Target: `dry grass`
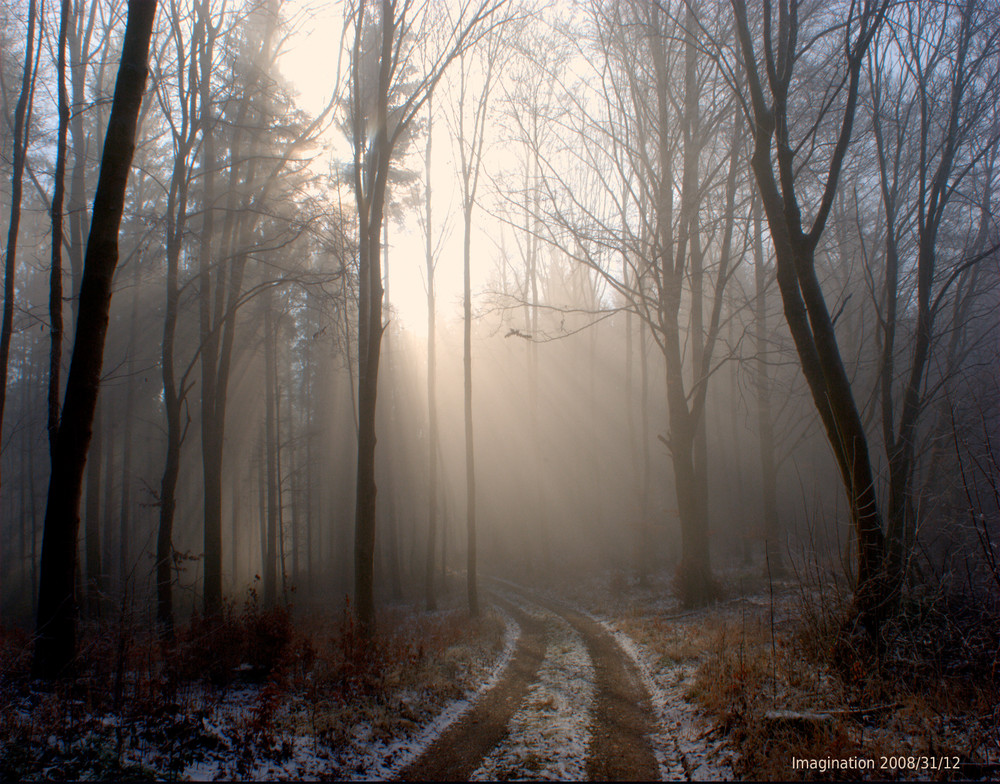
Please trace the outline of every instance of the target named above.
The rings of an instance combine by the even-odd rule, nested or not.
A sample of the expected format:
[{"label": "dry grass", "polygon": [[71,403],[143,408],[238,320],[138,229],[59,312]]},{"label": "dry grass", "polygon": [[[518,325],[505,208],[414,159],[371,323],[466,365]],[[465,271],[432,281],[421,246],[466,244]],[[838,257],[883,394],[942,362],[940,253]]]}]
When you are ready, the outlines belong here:
[{"label": "dry grass", "polygon": [[[997,761],[999,749],[995,652],[984,629],[996,629],[996,619],[963,628],[958,614],[914,615],[913,608],[903,608],[881,658],[850,646],[843,631],[847,610],[825,599],[820,612],[816,606],[786,608],[804,620],[794,624],[779,624],[772,636],[770,608],[728,616],[716,629],[699,668],[691,695],[713,718],[719,731],[725,733],[734,750],[733,766],[736,777],[755,780],[880,779],[911,778],[941,780],[973,777],[990,771],[983,764]],[[873,761],[874,770],[814,771],[793,768],[793,760],[847,760],[852,758]],[[946,758],[949,766],[960,760],[957,770],[933,770],[923,758]],[[964,648],[946,641],[963,639]]]},{"label": "dry grass", "polygon": [[177,778],[191,763],[210,762],[219,773],[231,778],[271,777],[307,737],[325,770],[337,773],[337,754],[365,740],[387,740],[411,734],[450,700],[462,696],[502,647],[503,622],[492,615],[471,623],[464,612],[416,613],[404,608],[382,613],[374,641],[361,641],[347,612],[328,619],[296,620],[287,608],[261,609],[252,591],[242,608],[229,607],[221,620],[209,622],[196,618],[178,630],[174,644],[162,646],[153,631],[121,618],[85,630],[76,680],[46,691],[30,679],[30,640],[21,633],[0,633],[0,781],[31,779],[114,779]]}]

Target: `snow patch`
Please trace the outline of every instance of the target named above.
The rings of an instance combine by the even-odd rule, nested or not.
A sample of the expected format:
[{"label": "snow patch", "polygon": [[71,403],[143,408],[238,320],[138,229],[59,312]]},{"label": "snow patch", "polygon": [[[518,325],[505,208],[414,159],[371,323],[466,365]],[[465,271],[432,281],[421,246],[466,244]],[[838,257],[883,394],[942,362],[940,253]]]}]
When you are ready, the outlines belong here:
[{"label": "snow patch", "polygon": [[564,620],[546,611],[543,617],[547,627],[548,646],[535,682],[529,688],[523,703],[510,720],[508,736],[484,759],[482,764],[469,778],[473,781],[486,781],[519,779],[542,780],[585,780],[587,753],[591,737],[590,722],[596,691],[593,665],[582,637]]},{"label": "snow patch", "polygon": [[505,627],[503,648],[486,677],[481,682],[478,688],[460,699],[452,701],[434,720],[413,737],[395,739],[389,742],[379,741],[372,742],[354,761],[347,761],[349,769],[358,772],[347,777],[356,780],[393,779],[400,771],[423,753],[445,730],[469,711],[481,697],[498,683],[512,658],[521,634],[521,627],[511,616],[500,608],[495,608],[496,612],[503,617]]},{"label": "snow patch", "polygon": [[704,739],[707,732],[704,721],[696,707],[687,702],[686,693],[693,683],[697,664],[677,664],[655,673],[649,663],[649,659],[640,644],[605,621],[598,621],[616,640],[618,644],[634,663],[650,696],[659,721],[660,729],[651,739],[662,780],[724,781],[733,779],[732,769],[724,762],[713,759],[717,749],[706,744]]}]

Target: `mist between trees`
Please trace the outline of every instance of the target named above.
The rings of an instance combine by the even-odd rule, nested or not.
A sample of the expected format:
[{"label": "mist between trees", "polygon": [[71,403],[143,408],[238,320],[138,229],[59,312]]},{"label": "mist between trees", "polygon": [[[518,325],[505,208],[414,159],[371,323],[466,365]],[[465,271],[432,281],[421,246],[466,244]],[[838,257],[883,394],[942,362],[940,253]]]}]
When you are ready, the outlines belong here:
[{"label": "mist between trees", "polygon": [[[715,599],[719,569],[751,563],[775,577],[813,569],[852,588],[857,632],[872,642],[912,585],[950,574],[976,596],[997,596],[998,267],[996,210],[1000,11],[995,2],[600,2],[565,3],[357,1],[327,13],[276,0],[21,3],[3,6],[3,202],[9,219],[4,272],[0,593],[3,624],[38,625],[38,675],[61,675],[72,663],[76,623],[130,607],[170,636],[177,617],[214,613],[253,586],[267,605],[349,606],[370,633],[379,604],[410,597],[434,608],[451,575],[461,574],[470,612],[479,612],[477,574],[570,574],[611,567],[642,576],[669,566],[680,598],[691,606]],[[309,31],[329,43],[321,77],[296,85],[282,68]],[[102,205],[118,188],[123,211],[117,227]],[[319,83],[323,109],[302,106]],[[88,305],[88,284],[108,290]]]}]

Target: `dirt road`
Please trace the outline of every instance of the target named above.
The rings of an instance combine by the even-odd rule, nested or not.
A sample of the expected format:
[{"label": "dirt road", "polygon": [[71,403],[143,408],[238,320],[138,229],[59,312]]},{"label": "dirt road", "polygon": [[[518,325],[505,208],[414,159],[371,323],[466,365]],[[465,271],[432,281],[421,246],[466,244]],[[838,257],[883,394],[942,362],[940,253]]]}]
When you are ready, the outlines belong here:
[{"label": "dirt road", "polygon": [[[424,753],[400,772],[399,779],[456,781],[477,778],[550,778],[562,771],[577,771],[591,780],[616,781],[660,779],[659,770],[649,738],[657,725],[647,692],[632,663],[613,638],[600,624],[567,606],[506,589],[492,599],[512,615],[523,631],[510,663],[495,687],[482,696],[471,710],[447,729]],[[581,640],[590,664],[572,659],[574,640]],[[558,757],[586,754],[582,769],[572,768],[573,760],[561,761]],[[573,750],[574,741],[590,732],[585,749]],[[584,707],[572,697],[592,693],[592,697]],[[588,673],[593,683],[581,683],[581,673]],[[575,663],[575,669],[560,674],[559,669]],[[560,722],[578,731],[567,734]],[[544,661],[543,679],[538,675]]]}]

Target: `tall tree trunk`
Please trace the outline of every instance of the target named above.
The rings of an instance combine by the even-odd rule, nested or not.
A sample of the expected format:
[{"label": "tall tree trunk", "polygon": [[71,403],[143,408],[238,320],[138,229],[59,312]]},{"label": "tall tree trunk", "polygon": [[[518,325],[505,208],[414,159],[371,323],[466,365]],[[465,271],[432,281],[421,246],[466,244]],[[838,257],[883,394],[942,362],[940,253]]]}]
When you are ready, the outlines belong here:
[{"label": "tall tree trunk", "polygon": [[777,482],[774,434],[771,410],[771,392],[768,363],[767,281],[762,240],[762,213],[760,200],[755,196],[753,203],[753,241],[755,293],[754,312],[755,328],[757,413],[758,423],[758,450],[761,466],[762,529],[765,543],[766,565],[772,575],[783,576],[784,567],[777,510]]},{"label": "tall tree trunk", "polygon": [[88,229],[86,191],[86,164],[88,148],[88,140],[84,122],[85,115],[87,62],[91,55],[90,44],[98,3],[90,3],[89,14],[85,17],[79,4],[76,8],[75,22],[68,31],[68,41],[71,58],[70,72],[73,110],[71,114],[70,129],[74,157],[70,181],[68,214],[70,233],[69,256],[73,293],[71,300],[74,325],[78,310],[78,294],[82,277],[85,248],[85,237]]},{"label": "tall tree trunk", "polygon": [[[402,600],[402,591],[399,554],[399,534],[395,503],[396,481],[389,481],[384,507],[386,524],[384,528],[385,547],[392,599],[397,602]],[[390,320],[383,338],[383,352],[386,364],[384,379],[386,383],[388,395],[388,415],[384,417],[386,421],[386,430],[391,433],[398,433],[398,429],[394,427],[397,410],[392,345],[393,325]],[[389,267],[389,243],[388,220],[383,221],[383,240],[382,244],[384,287],[384,308],[388,313],[391,309]]]},{"label": "tall tree trunk", "polygon": [[202,219],[199,259],[200,318],[202,383],[201,388],[201,426],[203,493],[203,546],[204,568],[203,607],[206,616],[215,616],[221,609],[222,596],[221,579],[221,436],[214,409],[217,396],[216,362],[219,338],[211,318],[212,293],[213,237],[215,229],[215,175],[216,161],[214,137],[216,131],[209,116],[204,116],[212,97],[208,88],[212,64],[210,57],[203,55],[202,74],[202,120],[205,126],[202,150],[202,174],[203,180]]},{"label": "tall tree trunk", "polygon": [[[102,523],[103,531],[102,540],[104,547],[102,563],[106,571],[106,578],[115,581],[119,597],[124,595],[126,581],[125,576],[126,567],[125,548],[121,530],[115,531],[114,524],[114,506],[112,501],[115,476],[114,464],[116,423],[108,417],[108,422],[98,437],[104,438],[105,442],[102,453],[105,461],[102,477],[104,484],[102,495],[104,502],[102,508],[103,516]],[[110,566],[117,563],[117,573],[111,578]],[[116,554],[112,547],[115,543],[119,547]],[[100,399],[98,405],[107,409],[107,402],[102,406]]]},{"label": "tall tree trunk", "polygon": [[277,515],[277,529],[280,558],[280,568],[282,600],[287,602],[287,579],[288,573],[287,568],[284,519],[285,510],[284,489],[284,480],[282,464],[281,386],[277,377],[277,365],[275,360],[275,397],[274,404],[275,442],[274,446],[276,471],[275,480]]},{"label": "tall tree trunk", "polygon": [[30,106],[33,98],[34,76],[37,69],[35,46],[36,22],[37,15],[36,0],[29,0],[28,25],[20,94],[15,109],[14,122],[10,214],[4,268],[4,301],[2,315],[0,319],[0,436],[2,436],[4,411],[7,391],[9,355],[12,333],[15,290],[16,256],[21,213],[23,179],[30,128]]},{"label": "tall tree trunk", "polygon": [[232,483],[231,488],[231,577],[233,586],[237,585],[238,562],[239,548],[238,550],[240,519],[240,503],[239,505],[241,487],[238,476]]},{"label": "tall tree trunk", "polygon": [[168,640],[173,638],[172,572],[174,552],[172,535],[176,506],[176,488],[179,475],[182,445],[186,429],[181,420],[186,391],[175,377],[174,354],[180,297],[179,270],[182,241],[186,226],[188,183],[186,173],[189,148],[183,138],[174,160],[173,174],[168,194],[166,252],[167,265],[164,322],[161,344],[161,371],[167,427],[167,446],[160,486],[156,555],[157,618],[161,634]]},{"label": "tall tree trunk", "polygon": [[289,390],[286,395],[287,403],[287,427],[289,432],[287,461],[290,467],[289,471],[290,519],[290,537],[291,560],[290,583],[291,587],[297,590],[299,586],[300,574],[301,522],[303,517],[301,499],[302,492],[300,466],[296,463],[298,455],[292,436],[295,430],[292,401],[291,384],[289,384]]},{"label": "tall tree trunk", "polygon": [[179,311],[179,263],[186,212],[187,187],[178,180],[183,177],[184,166],[177,157],[168,202],[168,215],[166,294],[164,325],[161,346],[161,370],[167,426],[167,448],[160,485],[156,556],[157,620],[162,634],[169,640],[173,635],[172,581],[173,553],[173,525],[176,508],[176,488],[179,475],[182,443],[186,429],[181,422],[184,390],[180,390],[175,376],[174,359],[175,334]]},{"label": "tall tree trunk", "polygon": [[92,429],[95,435],[87,466],[86,498],[85,505],[86,601],[87,612],[92,619],[100,616],[100,597],[105,588],[102,565],[102,545],[100,532],[101,510],[101,473],[103,469],[103,438],[101,406],[97,405]]},{"label": "tall tree trunk", "polygon": [[[375,137],[369,146],[363,132],[355,132],[355,192],[359,215],[358,422],[354,563],[355,612],[364,636],[369,638],[374,631],[375,616],[374,593],[374,572],[377,490],[375,477],[376,409],[381,344],[384,328],[382,314],[383,297],[380,246],[391,146],[388,124],[388,81],[392,66],[391,52],[396,30],[395,10],[387,0],[383,0],[381,7],[381,38],[379,91],[374,124]],[[356,63],[354,101],[361,102],[359,64]],[[363,28],[359,23],[356,43],[359,47]],[[361,121],[362,109],[355,108],[357,122]]]},{"label": "tall tree trunk", "polygon": [[464,340],[463,360],[464,378],[465,452],[467,497],[466,514],[467,538],[467,593],[470,614],[475,618],[479,614],[477,576],[476,515],[476,486],[472,396],[472,344],[471,285],[471,231],[472,203],[467,203],[464,212],[464,224],[465,228],[463,250],[464,286],[463,290]]},{"label": "tall tree trunk", "polygon": [[74,344],[54,452],[44,527],[36,643],[33,665],[34,676],[52,679],[68,672],[74,659],[76,639],[76,608],[74,592],[80,497],[100,379],[114,274],[118,259],[118,237],[127,182],[135,147],[138,116],[146,81],[148,52],[156,6],[156,0],[130,0],[115,94],[108,125],[87,248]]},{"label": "tall tree trunk", "polygon": [[37,593],[34,589],[38,584],[38,569],[39,565],[37,548],[38,542],[38,495],[36,491],[35,475],[36,464],[33,458],[28,460],[28,489],[30,496],[31,531],[30,529],[31,584],[29,588],[32,597],[31,606],[33,614],[37,614]]},{"label": "tall tree trunk", "polygon": [[358,620],[366,637],[374,630],[374,572],[376,508],[375,453],[376,440],[375,425],[378,374],[382,331],[382,303],[381,278],[378,245],[379,225],[364,225],[361,236],[359,306],[361,310],[359,322],[358,419],[358,447],[355,552],[355,603]]},{"label": "tall tree trunk", "polygon": [[[316,372],[313,366],[312,341],[306,341],[305,354],[303,399],[305,426],[305,461],[304,472],[305,476],[304,501],[305,514],[306,578],[305,591],[311,601],[314,594],[314,546],[318,551],[320,544],[319,532],[315,530],[314,467],[314,424],[313,419],[314,415]],[[307,314],[312,315],[314,311],[311,291],[307,293]],[[319,332],[314,321],[307,321],[313,336]]]},{"label": "tall tree trunk", "polygon": [[259,529],[261,574],[266,572],[268,560],[268,524],[267,501],[267,475],[265,449],[266,437],[266,425],[259,436],[256,460],[257,465],[258,515],[258,521]]},{"label": "tall tree trunk", "polygon": [[264,602],[267,607],[274,606],[277,600],[277,547],[278,525],[278,496],[277,437],[275,418],[276,404],[276,380],[273,307],[273,290],[268,286],[264,295],[265,406],[265,440],[267,501],[266,556],[264,567]]},{"label": "tall tree trunk", "polygon": [[477,562],[476,485],[473,420],[471,258],[472,215],[476,205],[476,197],[481,167],[488,104],[498,52],[494,45],[499,39],[491,38],[484,59],[485,73],[473,108],[471,135],[466,139],[466,97],[469,85],[464,56],[460,58],[460,89],[457,110],[457,140],[459,151],[464,226],[463,249],[463,290],[464,346],[463,355],[465,434],[467,559],[467,593],[470,614],[475,618],[479,614]]},{"label": "tall tree trunk", "polygon": [[[697,48],[693,37],[694,9],[689,4],[686,17],[688,33],[684,45],[684,101],[680,120],[683,136],[680,214],[674,244],[673,207],[674,174],[669,140],[667,85],[669,79],[661,39],[653,50],[658,90],[661,96],[658,102],[659,155],[661,172],[657,204],[659,236],[655,237],[663,281],[661,288],[660,316],[666,371],[666,395],[670,421],[668,445],[672,461],[682,542],[682,554],[676,577],[676,587],[683,602],[689,606],[706,603],[716,594],[710,563],[705,462],[698,445],[702,414],[697,405],[691,405],[684,384],[684,365],[679,317],[685,268],[690,260],[696,279],[701,263],[697,225],[699,204],[699,165],[701,148],[699,103],[700,91],[697,75]],[[703,397],[705,380],[699,376],[705,358],[700,355],[692,362],[694,394]],[[696,314],[692,314],[692,331],[698,331]],[[697,289],[693,283],[692,297]]]},{"label": "tall tree trunk", "polygon": [[[885,614],[884,536],[866,435],[842,358],[834,327],[815,268],[816,249],[830,215],[846,153],[851,139],[859,94],[858,87],[865,52],[884,19],[889,3],[868,3],[861,6],[844,50],[845,63],[844,106],[827,170],[826,180],[816,206],[812,226],[807,232],[802,225],[802,209],[795,189],[798,166],[795,160],[795,144],[789,134],[789,84],[796,59],[797,29],[790,31],[783,25],[780,41],[766,40],[767,57],[773,57],[776,42],[782,70],[780,78],[772,67],[762,79],[744,6],[734,0],[732,5],[752,111],[753,150],[751,160],[775,250],[777,279],[787,321],[799,358],[799,362],[837,462],[850,511],[858,552],[856,618],[870,640],[876,640]],[[797,17],[791,17],[786,23],[797,26]],[[772,157],[772,147],[776,155],[776,169]]]},{"label": "tall tree trunk", "polygon": [[128,346],[126,398],[122,424],[122,450],[119,531],[123,559],[127,564],[126,571],[131,570],[130,555],[131,544],[137,520],[133,519],[131,502],[133,421],[135,405],[135,381],[136,377],[135,356],[137,348],[135,337],[137,333],[140,283],[140,265],[141,255],[137,254],[133,262],[132,296]]},{"label": "tall tree trunk", "polygon": [[66,56],[67,34],[71,13],[70,0],[62,0],[60,7],[60,21],[58,42],[57,67],[58,125],[53,194],[51,205],[51,259],[49,304],[51,349],[50,354],[48,402],[48,428],[50,456],[54,447],[58,426],[63,330],[62,248],[63,244],[63,205],[65,186],[65,164],[69,117],[69,109],[66,85]]},{"label": "tall tree trunk", "polygon": [[425,602],[427,610],[435,610],[437,605],[435,586],[435,550],[438,521],[438,488],[437,471],[438,449],[438,429],[436,387],[436,330],[435,263],[432,240],[431,177],[433,115],[431,99],[428,99],[428,120],[425,159],[425,255],[427,290],[427,384],[428,418],[428,531],[425,572]]}]

